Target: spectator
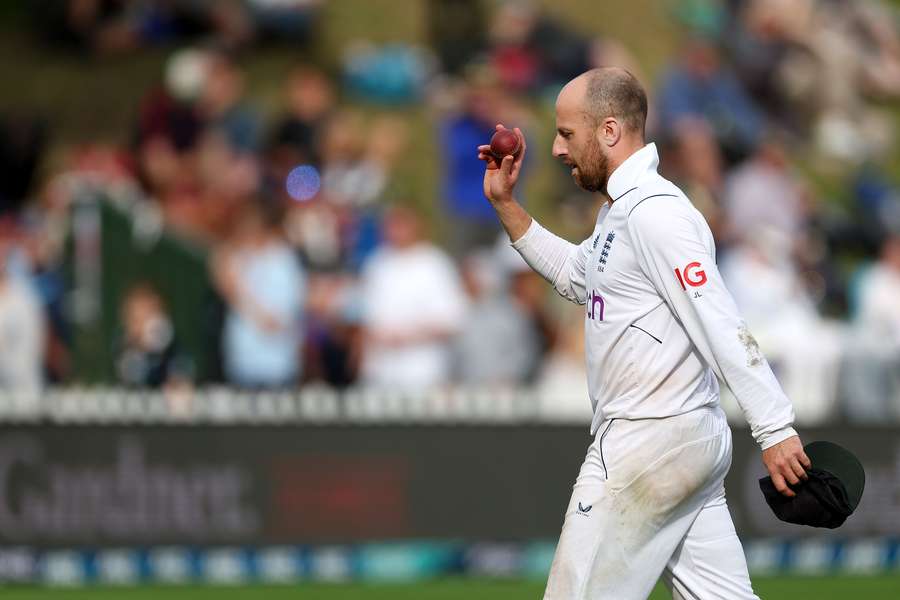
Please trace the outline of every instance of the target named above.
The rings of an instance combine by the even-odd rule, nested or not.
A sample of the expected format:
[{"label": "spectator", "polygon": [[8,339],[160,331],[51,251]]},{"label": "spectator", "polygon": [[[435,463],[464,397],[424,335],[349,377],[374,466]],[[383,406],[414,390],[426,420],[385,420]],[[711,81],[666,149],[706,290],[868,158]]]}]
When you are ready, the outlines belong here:
[{"label": "spectator", "polygon": [[439,124],[439,137],[441,146],[442,194],[449,222],[453,251],[463,256],[476,248],[492,245],[496,237],[498,225],[495,213],[484,197],[483,186],[484,166],[472,149],[489,141],[495,130],[495,125],[502,122],[509,127],[517,126],[527,131],[527,116],[507,93],[488,69],[473,70],[462,92],[462,102],[458,110],[445,116]]},{"label": "spectator", "polygon": [[136,143],[139,148],[150,141],[160,139],[164,140],[173,152],[182,152],[191,149],[202,131],[201,116],[197,108],[197,101],[203,91],[211,63],[210,53],[202,50],[187,48],[173,53],[166,61],[163,84],[152,87],[142,98],[138,111],[138,120],[136,130]]},{"label": "spectator", "polygon": [[305,46],[314,35],[319,24],[319,14],[321,10],[322,0],[281,0],[273,2],[272,0],[246,0],[246,6],[256,31],[256,36],[263,39],[270,38],[282,39],[288,41],[294,46]]},{"label": "spectator", "polygon": [[210,63],[210,54],[204,51],[186,49],[175,53],[167,59],[164,85],[153,87],[143,98],[139,107],[135,136],[135,160],[139,177],[146,193],[159,204],[168,223],[177,227],[190,230],[202,230],[202,192],[200,179],[196,169],[196,149],[204,127],[197,103],[205,85]]},{"label": "spectator", "polygon": [[515,385],[524,383],[533,373],[540,357],[540,341],[527,312],[510,293],[507,278],[496,258],[492,253],[481,252],[468,256],[463,263],[463,280],[470,299],[470,309],[455,344],[455,361],[458,380],[466,384],[500,384]]},{"label": "spectator", "polygon": [[[884,168],[869,163],[856,173],[851,183],[851,188],[855,202],[853,207],[858,229],[841,241],[847,246],[852,245],[856,248],[860,248],[869,256],[877,255],[880,244],[886,233],[900,231],[900,189],[893,182]],[[849,223],[843,228],[854,229],[854,224]]]},{"label": "spectator", "polygon": [[394,181],[394,169],[406,146],[407,129],[404,121],[388,116],[377,116],[367,130],[360,114],[353,111],[342,111],[334,114],[326,126],[320,141],[322,162],[321,191],[312,201],[294,203],[289,214],[288,230],[291,241],[300,248],[311,263],[321,269],[343,268],[355,271],[377,243],[379,212],[378,201],[385,197]]},{"label": "spectator", "polygon": [[[66,252],[67,239],[70,233],[70,192],[64,184],[66,175],[55,177],[47,183],[41,191],[38,201],[32,203],[23,211],[22,220],[26,229],[31,267],[33,288],[40,298],[44,309],[46,329],[46,346],[45,371],[48,382],[54,384],[65,382],[70,374],[72,337],[72,312],[68,304],[71,294],[67,275]],[[125,181],[134,182],[122,171],[117,172],[124,177],[112,175],[108,178],[95,172],[106,181],[115,181],[124,189]]]},{"label": "spectator", "polygon": [[199,100],[199,108],[206,121],[207,131],[220,136],[238,153],[252,153],[258,150],[261,137],[261,120],[256,111],[244,98],[244,74],[232,55],[223,51],[211,52],[202,91]]},{"label": "spectator", "polygon": [[664,72],[659,89],[657,107],[662,137],[669,137],[674,132],[678,122],[685,118],[702,118],[709,123],[728,162],[733,164],[749,154],[759,140],[764,124],[764,116],[745,92],[737,79],[723,62],[719,52],[712,40],[696,37],[688,42],[682,51],[678,62]]},{"label": "spectator", "polygon": [[219,239],[227,233],[228,224],[233,221],[241,203],[255,196],[260,191],[262,175],[258,155],[260,121],[257,114],[243,99],[243,75],[228,53],[186,50],[173,55],[167,64],[165,87],[152,90],[143,103],[137,131],[138,161],[142,182],[152,197],[159,202],[168,225],[201,239]]},{"label": "spectator", "polygon": [[193,377],[193,368],[190,360],[179,351],[173,326],[162,298],[153,287],[145,283],[133,285],[126,293],[121,308],[122,336],[117,352],[116,369],[119,381],[125,385],[133,387],[167,387],[189,383]]},{"label": "spectator", "polygon": [[589,60],[591,47],[588,40],[544,14],[534,2],[508,1],[500,3],[491,21],[490,36],[492,44],[491,63],[503,84],[515,90],[538,93],[546,87],[565,82],[590,68]]},{"label": "spectator", "polygon": [[672,173],[671,178],[676,180],[695,206],[704,216],[717,240],[722,240],[725,225],[721,206],[725,173],[723,168],[721,153],[714,136],[714,132],[705,120],[694,118],[686,118],[679,122],[674,129],[669,150],[664,157],[664,163]]},{"label": "spectator", "polygon": [[306,380],[321,381],[339,387],[345,387],[355,382],[359,373],[361,335],[358,311],[359,307],[354,295],[358,292],[358,282],[354,276],[344,273],[318,273],[310,277],[307,305],[307,325],[306,348],[304,356],[307,370],[304,375]]},{"label": "spectator", "polygon": [[489,35],[491,44],[488,55],[490,63],[503,85],[518,92],[525,92],[532,95],[553,97],[563,84],[590,68],[608,66],[622,66],[640,77],[640,65],[624,44],[614,39],[598,37],[590,38],[583,35],[570,25],[553,17],[531,0],[504,0],[499,2],[490,22]]},{"label": "spectator", "polygon": [[294,203],[289,214],[288,230],[291,241],[301,249],[312,265],[322,269],[345,269],[356,272],[365,258],[377,245],[380,214],[379,201],[396,189],[395,168],[407,145],[407,126],[402,120],[388,116],[375,117],[367,131],[360,115],[352,110],[335,113],[327,125],[321,140],[321,155],[323,162],[321,181],[321,191],[313,201]]},{"label": "spectator", "polygon": [[584,328],[583,309],[567,308],[559,328],[559,333],[541,365],[535,388],[541,401],[540,408],[541,414],[547,418],[590,424],[592,415],[585,371],[584,350]]},{"label": "spectator", "polygon": [[322,193],[326,200],[335,205],[364,208],[373,203],[380,197],[386,188],[391,170],[405,144],[406,134],[405,124],[401,121],[387,117],[378,118],[368,132],[361,116],[354,112],[346,111],[336,114],[328,124],[322,140]]},{"label": "spectator", "polygon": [[857,423],[879,424],[900,419],[900,303],[900,236],[894,235],[885,240],[879,261],[858,277],[857,294],[857,308],[853,323],[853,332],[841,382],[841,389],[844,412],[848,418]]},{"label": "spectator", "polygon": [[280,215],[272,206],[250,203],[245,208],[228,241],[212,260],[212,276],[227,306],[227,311],[223,341],[223,358],[226,377],[231,383],[250,388],[276,388],[294,385],[301,375],[302,316],[305,299],[305,283],[303,271],[289,246],[282,239],[279,231]]},{"label": "spectator", "polygon": [[801,182],[790,169],[784,145],[774,137],[761,144],[751,158],[731,172],[725,183],[724,196],[724,208],[729,237],[751,236],[763,228],[773,228],[788,239],[797,239],[804,230],[808,211],[805,195],[806,191]]},{"label": "spectator", "polygon": [[358,111],[344,110],[334,114],[325,125],[320,144],[320,153],[322,161],[322,196],[330,204],[355,206],[372,202],[380,190],[382,182],[374,181],[370,186],[368,181],[369,171],[364,159],[366,140],[364,119]]},{"label": "spectator", "polygon": [[39,299],[25,280],[11,271],[11,260],[14,248],[14,226],[8,219],[4,219],[0,236],[0,390],[24,396],[30,400],[37,401],[37,396],[42,384],[42,371],[44,356],[45,327]]},{"label": "spectator", "polygon": [[320,198],[306,203],[295,203],[290,206],[286,217],[285,228],[288,240],[298,251],[313,270],[330,271],[340,270],[344,257],[343,251],[342,228],[339,209]]},{"label": "spectator", "polygon": [[433,48],[441,64],[443,72],[452,75],[461,75],[467,65],[485,49],[485,24],[487,20],[484,3],[479,0],[428,0],[428,28]]},{"label": "spectator", "polygon": [[730,57],[736,72],[747,90],[772,118],[777,119],[779,125],[799,134],[808,128],[811,115],[809,110],[803,111],[793,97],[800,81],[789,81],[797,78],[794,65],[810,57],[802,48],[803,33],[809,28],[814,4],[811,0],[746,0],[729,3],[734,10],[729,30],[723,32],[723,42],[729,50]]},{"label": "spectator", "polygon": [[780,237],[792,241],[786,247],[796,268],[800,273],[816,305],[841,306],[844,302],[844,286],[837,283],[837,271],[829,254],[826,235],[843,235],[828,223],[828,216],[820,208],[807,183],[789,163],[787,145],[773,131],[757,149],[751,159],[732,171],[726,181],[724,191],[724,223],[719,232],[728,243],[745,241],[765,230],[775,230]]},{"label": "spectator", "polygon": [[456,269],[448,256],[434,245],[424,240],[419,216],[410,209],[396,207],[387,212],[384,222],[384,234],[386,245],[375,252],[364,265],[360,290],[364,336],[362,360],[362,381],[369,385],[420,389],[447,383],[450,379],[452,363],[452,340],[462,327],[466,311],[466,300]]},{"label": "spectator", "polygon": [[[388,116],[380,116],[374,119],[369,130],[363,170],[369,174],[369,179],[363,187],[372,189],[369,193],[374,200],[385,200],[403,193],[404,186],[395,173],[398,165],[407,151],[409,133],[406,123],[399,118]],[[351,212],[350,216],[345,219],[348,224],[345,233],[344,249],[348,258],[344,265],[356,273],[363,262],[374,250],[379,241],[380,214],[381,210],[379,205],[372,201],[356,205],[357,210]]]},{"label": "spectator", "polygon": [[554,344],[557,336],[557,325],[549,310],[546,294],[545,282],[542,277],[530,269],[524,269],[518,265],[510,274],[510,288],[512,297],[520,309],[526,314],[536,342],[536,351],[532,356],[532,361],[526,373],[525,382],[530,384],[534,383],[539,374],[542,362],[547,356]]},{"label": "spectator", "polygon": [[219,43],[232,47],[249,41],[254,31],[250,15],[240,1],[200,2],[169,1],[135,2],[124,0],[40,0],[30,4],[41,32],[52,42],[70,45],[83,50],[107,53],[121,53],[133,51],[149,46],[170,43],[187,37],[203,35],[211,36]]},{"label": "spectator", "polygon": [[286,82],[287,110],[275,126],[271,142],[271,153],[278,157],[278,162],[287,165],[288,169],[303,163],[320,164],[318,143],[322,132],[322,124],[327,122],[329,113],[335,108],[335,93],[332,83],[321,71],[305,66],[293,68]]},{"label": "spectator", "polygon": [[192,165],[192,170],[199,186],[198,222],[193,225],[193,229],[213,236],[218,239],[227,234],[230,224],[239,216],[242,205],[255,199],[261,188],[261,174],[259,160],[255,154],[237,151],[222,137],[215,135],[206,135],[202,140],[195,153],[196,163]]},{"label": "spectator", "polygon": [[525,263],[520,255],[510,246],[507,234],[503,232],[498,234],[493,250],[495,259],[500,264],[504,274],[507,277],[511,302],[527,319],[530,337],[534,341],[533,352],[529,353],[530,361],[526,366],[522,381],[527,384],[533,384],[539,375],[542,363],[555,343],[558,326],[557,319],[551,314],[546,292],[545,280]]}]

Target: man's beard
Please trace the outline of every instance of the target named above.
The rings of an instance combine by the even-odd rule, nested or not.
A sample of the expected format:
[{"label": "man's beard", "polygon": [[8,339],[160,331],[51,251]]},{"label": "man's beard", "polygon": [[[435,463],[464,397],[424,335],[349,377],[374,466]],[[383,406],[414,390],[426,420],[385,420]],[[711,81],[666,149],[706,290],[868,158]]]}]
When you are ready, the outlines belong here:
[{"label": "man's beard", "polygon": [[607,178],[608,159],[602,152],[599,142],[592,138],[587,148],[583,159],[576,164],[577,170],[574,174],[574,178],[577,184],[582,188],[590,192],[596,192],[605,190]]}]

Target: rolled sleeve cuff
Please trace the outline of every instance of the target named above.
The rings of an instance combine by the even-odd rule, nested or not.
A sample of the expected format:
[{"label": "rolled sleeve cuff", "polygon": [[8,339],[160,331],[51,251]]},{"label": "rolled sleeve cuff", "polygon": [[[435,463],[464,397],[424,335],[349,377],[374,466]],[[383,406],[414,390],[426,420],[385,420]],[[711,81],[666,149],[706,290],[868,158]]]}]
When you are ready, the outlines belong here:
[{"label": "rolled sleeve cuff", "polygon": [[789,426],[761,436],[757,440],[760,445],[762,450],[764,450],[781,442],[791,437],[798,435],[794,428]]}]

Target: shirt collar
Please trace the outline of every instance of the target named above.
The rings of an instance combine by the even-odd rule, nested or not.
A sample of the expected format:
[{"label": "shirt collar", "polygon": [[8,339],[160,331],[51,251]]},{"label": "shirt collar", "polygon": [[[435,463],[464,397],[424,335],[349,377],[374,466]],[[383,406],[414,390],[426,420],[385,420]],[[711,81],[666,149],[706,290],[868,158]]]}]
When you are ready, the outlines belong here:
[{"label": "shirt collar", "polygon": [[655,143],[649,143],[639,150],[635,152],[612,172],[607,183],[607,193],[611,200],[615,201],[639,185],[648,173],[656,173],[659,161],[658,153]]}]

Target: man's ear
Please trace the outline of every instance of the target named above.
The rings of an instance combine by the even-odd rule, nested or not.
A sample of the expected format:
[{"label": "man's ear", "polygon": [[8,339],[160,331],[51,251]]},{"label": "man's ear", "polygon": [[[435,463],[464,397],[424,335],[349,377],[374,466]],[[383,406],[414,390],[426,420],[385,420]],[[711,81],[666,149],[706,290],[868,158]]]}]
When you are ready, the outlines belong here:
[{"label": "man's ear", "polygon": [[613,117],[606,117],[597,129],[598,141],[608,147],[612,147],[616,145],[622,136],[622,131],[621,126],[617,120]]}]

